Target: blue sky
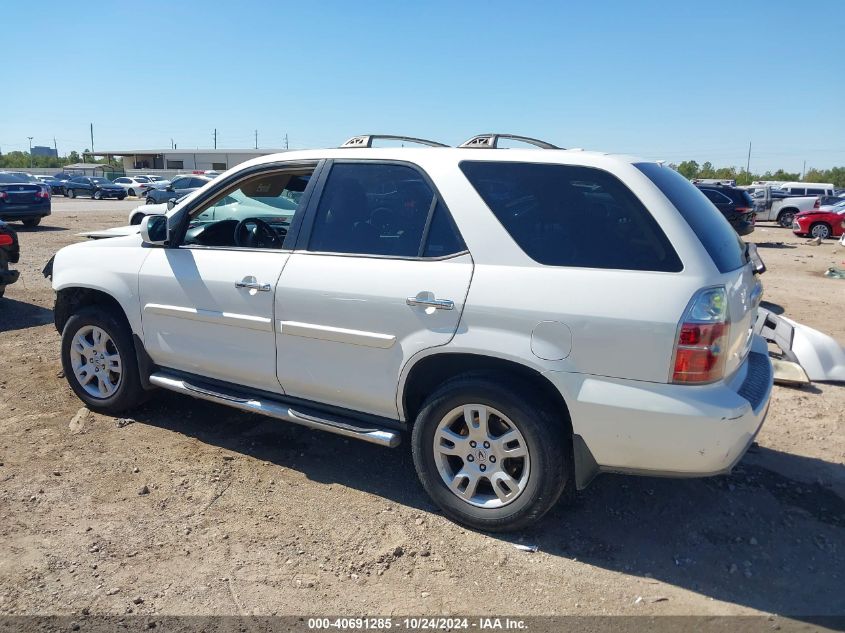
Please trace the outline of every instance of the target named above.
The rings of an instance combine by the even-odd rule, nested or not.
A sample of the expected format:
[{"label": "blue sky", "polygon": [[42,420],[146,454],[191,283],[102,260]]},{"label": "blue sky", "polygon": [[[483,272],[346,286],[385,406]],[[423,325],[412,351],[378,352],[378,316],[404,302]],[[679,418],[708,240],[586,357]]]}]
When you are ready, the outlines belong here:
[{"label": "blue sky", "polygon": [[845,165],[845,50],[841,28],[845,21],[845,0],[817,0],[804,4],[786,0],[710,0],[706,2],[610,0],[539,2],[423,1],[287,2],[283,1],[181,2],[108,0],[70,8],[66,2],[6,2],[2,11],[3,47],[0,78],[0,151],[27,149],[29,135],[35,144],[52,145],[55,136],[60,153],[88,148],[88,123],[94,122],[95,149],[168,147],[172,137],[180,148],[212,146],[212,129],[218,128],[218,147],[252,147],[257,128],[261,147],[282,147],[286,132],[292,147],[335,146],[351,135],[368,132],[401,133],[457,143],[480,131],[507,131],[544,138],[562,146],[634,153],[651,159],[712,161],[715,165],[744,165],[749,139],[752,143],[752,170],[830,166]]}]

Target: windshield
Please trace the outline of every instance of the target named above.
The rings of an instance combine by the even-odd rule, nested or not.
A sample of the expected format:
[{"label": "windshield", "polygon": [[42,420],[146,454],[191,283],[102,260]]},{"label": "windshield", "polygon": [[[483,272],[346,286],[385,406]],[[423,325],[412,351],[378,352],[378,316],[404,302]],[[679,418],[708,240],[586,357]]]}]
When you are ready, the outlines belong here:
[{"label": "windshield", "polygon": [[137,176],[133,179],[137,182],[145,183],[150,182],[150,179],[144,176]]}]

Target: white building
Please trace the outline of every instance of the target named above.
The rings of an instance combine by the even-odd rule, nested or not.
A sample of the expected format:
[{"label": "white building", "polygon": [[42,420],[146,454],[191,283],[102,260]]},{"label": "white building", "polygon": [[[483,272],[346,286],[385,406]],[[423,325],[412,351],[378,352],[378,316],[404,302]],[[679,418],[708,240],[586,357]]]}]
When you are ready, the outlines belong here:
[{"label": "white building", "polygon": [[210,170],[223,171],[248,160],[264,155],[287,151],[282,149],[263,149],[157,149],[143,150],[139,149],[105,150],[85,153],[85,157],[106,158],[110,162],[116,157],[122,157],[124,161],[124,169],[129,170],[164,170],[176,172],[181,171],[203,171]]}]

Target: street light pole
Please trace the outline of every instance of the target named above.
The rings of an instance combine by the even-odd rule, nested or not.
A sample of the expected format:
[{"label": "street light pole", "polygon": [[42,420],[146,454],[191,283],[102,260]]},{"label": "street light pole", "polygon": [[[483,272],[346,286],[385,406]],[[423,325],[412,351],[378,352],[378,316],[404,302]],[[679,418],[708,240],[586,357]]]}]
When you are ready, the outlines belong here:
[{"label": "street light pole", "polygon": [[29,141],[29,145],[30,165],[30,169],[34,168],[33,167],[32,145],[32,140],[33,138],[34,137],[31,136],[27,137]]}]

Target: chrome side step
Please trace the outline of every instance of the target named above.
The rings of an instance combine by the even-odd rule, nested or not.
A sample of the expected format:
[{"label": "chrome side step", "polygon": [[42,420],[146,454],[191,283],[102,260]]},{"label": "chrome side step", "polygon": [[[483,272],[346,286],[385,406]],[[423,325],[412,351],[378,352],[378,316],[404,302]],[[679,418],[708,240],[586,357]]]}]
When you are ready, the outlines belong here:
[{"label": "chrome side step", "polygon": [[220,404],[248,412],[254,413],[316,429],[392,448],[400,445],[401,437],[399,432],[384,428],[360,426],[353,420],[311,411],[297,405],[296,408],[283,402],[266,398],[260,398],[238,393],[230,393],[223,389],[206,385],[201,386],[195,385],[184,379],[161,372],[156,372],[150,376],[149,381],[153,385],[179,393]]}]

